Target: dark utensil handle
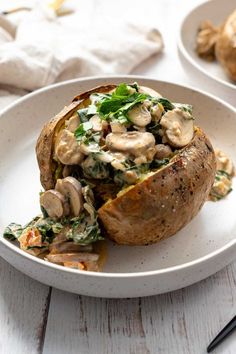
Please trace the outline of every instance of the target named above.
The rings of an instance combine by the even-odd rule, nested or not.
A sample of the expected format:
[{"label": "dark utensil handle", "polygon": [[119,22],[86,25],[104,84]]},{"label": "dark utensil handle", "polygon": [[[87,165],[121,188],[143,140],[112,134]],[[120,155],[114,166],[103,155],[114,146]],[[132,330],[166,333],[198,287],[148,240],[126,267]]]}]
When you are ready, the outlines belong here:
[{"label": "dark utensil handle", "polygon": [[207,348],[207,352],[209,353],[210,352],[219,344],[235,329],[236,329],[236,315],[221,331],[214,339],[209,345]]}]

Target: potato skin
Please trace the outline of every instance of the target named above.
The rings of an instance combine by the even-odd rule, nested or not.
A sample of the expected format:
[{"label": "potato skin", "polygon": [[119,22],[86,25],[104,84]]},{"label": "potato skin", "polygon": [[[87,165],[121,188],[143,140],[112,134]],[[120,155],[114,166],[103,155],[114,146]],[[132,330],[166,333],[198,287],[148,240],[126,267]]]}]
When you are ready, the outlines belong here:
[{"label": "potato skin", "polygon": [[[48,122],[44,126],[38,138],[36,145],[36,153],[38,164],[40,171],[40,179],[41,183],[45,190],[52,189],[55,187],[55,172],[59,164],[58,162],[54,160],[54,147],[56,138],[58,133],[64,126],[66,120],[70,117],[79,109],[87,106],[89,97],[93,92],[100,92],[105,93],[110,91],[114,89],[117,85],[107,85],[94,88],[75,97],[70,105],[66,107]],[[61,164],[62,167],[65,166]]]},{"label": "potato skin", "polygon": [[219,35],[218,39],[216,43],[215,50],[216,57],[223,67],[229,77],[234,81],[236,81],[236,9],[227,19],[222,28]]},{"label": "potato skin", "polygon": [[108,237],[119,244],[134,245],[145,245],[155,243],[163,239],[173,235],[187,224],[196,215],[203,205],[208,196],[214,180],[216,167],[216,163],[214,151],[209,140],[200,128],[196,128],[195,134],[191,142],[176,155],[167,166],[159,170],[142,182],[137,184],[126,192],[115,199],[104,204],[98,211],[99,219],[107,233]]}]

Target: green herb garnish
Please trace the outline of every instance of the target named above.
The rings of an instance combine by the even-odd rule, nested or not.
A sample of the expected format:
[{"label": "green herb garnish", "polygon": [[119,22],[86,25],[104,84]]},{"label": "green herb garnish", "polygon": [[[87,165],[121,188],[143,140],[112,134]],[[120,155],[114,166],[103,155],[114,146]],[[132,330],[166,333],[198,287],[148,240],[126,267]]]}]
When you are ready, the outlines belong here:
[{"label": "green herb garnish", "polygon": [[130,90],[129,86],[122,82],[115,90],[110,97],[106,97],[97,104],[97,110],[102,119],[109,120],[117,120],[123,124],[130,123],[127,112],[132,108],[139,103],[141,103],[150,96],[146,94],[135,92],[130,94]]}]

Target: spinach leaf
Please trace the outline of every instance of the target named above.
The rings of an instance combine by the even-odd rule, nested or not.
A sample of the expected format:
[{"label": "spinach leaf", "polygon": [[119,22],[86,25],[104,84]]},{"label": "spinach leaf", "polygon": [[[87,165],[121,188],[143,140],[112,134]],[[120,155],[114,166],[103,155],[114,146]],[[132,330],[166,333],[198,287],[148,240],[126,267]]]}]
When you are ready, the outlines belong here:
[{"label": "spinach leaf", "polygon": [[161,123],[156,123],[156,124],[152,122],[152,123],[147,126],[147,131],[153,134],[155,138],[156,137],[160,135],[159,132],[159,130],[163,127],[159,124]]},{"label": "spinach leaf", "polygon": [[157,169],[160,168],[160,167],[168,164],[170,159],[169,158],[165,158],[161,160],[156,159],[152,161],[150,166],[152,170],[153,169]]},{"label": "spinach leaf", "polygon": [[165,111],[171,110],[175,108],[174,104],[169,101],[168,99],[164,98],[160,97],[162,98],[158,98],[157,101],[155,98],[155,102],[158,103],[162,104],[163,107]]},{"label": "spinach leaf", "polygon": [[11,241],[15,240],[15,239],[19,238],[22,233],[23,229],[21,225],[19,224],[14,223],[10,223],[5,229],[3,233],[3,237]]},{"label": "spinach leaf", "polygon": [[86,137],[86,133],[90,130],[92,129],[92,123],[90,121],[86,121],[88,122],[81,123],[77,129],[76,129],[74,134],[78,142],[80,142],[85,135]]},{"label": "spinach leaf", "polygon": [[45,208],[41,205],[40,204],[40,208],[42,212],[43,218],[47,218],[48,216],[48,214]]},{"label": "spinach leaf", "polygon": [[110,177],[109,176],[109,165],[106,163],[97,159],[97,153],[92,153],[89,158],[90,159],[90,163],[86,165],[84,163],[83,168],[84,175],[88,178],[103,179]]},{"label": "spinach leaf", "polygon": [[62,223],[56,222],[53,220],[49,218],[43,219],[44,218],[40,219],[34,224],[34,227],[38,229],[38,230],[42,236],[42,239],[44,243],[45,241],[51,243],[56,234],[60,232],[63,228],[64,227]]},{"label": "spinach leaf", "polygon": [[75,243],[82,245],[87,245],[94,242],[101,240],[104,240],[104,238],[101,234],[101,232],[96,215],[94,221],[92,224],[88,223],[87,222],[85,214],[83,214],[77,218],[71,219],[71,227],[69,231],[68,231],[66,235],[68,239],[72,239]]},{"label": "spinach leaf", "polygon": [[79,117],[81,122],[83,123],[88,121],[89,120],[88,115],[88,108],[81,108],[83,109],[79,109],[77,112],[77,113]]},{"label": "spinach leaf", "polygon": [[137,93],[139,90],[139,86],[137,82],[133,82],[135,83],[128,85],[131,87],[135,89]]}]

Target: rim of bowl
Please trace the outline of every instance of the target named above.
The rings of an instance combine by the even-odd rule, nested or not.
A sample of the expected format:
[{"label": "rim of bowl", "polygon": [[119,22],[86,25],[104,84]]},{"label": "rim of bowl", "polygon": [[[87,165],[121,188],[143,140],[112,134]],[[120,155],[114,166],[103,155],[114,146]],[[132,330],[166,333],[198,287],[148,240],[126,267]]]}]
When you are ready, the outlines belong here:
[{"label": "rim of bowl", "polygon": [[213,75],[206,70],[193,59],[186,48],[182,39],[182,34],[185,23],[193,14],[196,10],[210,3],[212,4],[217,0],[207,0],[202,3],[201,4],[196,6],[187,13],[182,20],[179,29],[177,43],[178,46],[180,51],[187,61],[194,67],[202,73],[211,79],[215,81],[216,81],[222,85],[226,86],[231,89],[235,90],[235,94],[236,92],[236,84],[234,85],[233,83],[229,82],[217,77],[218,76]]},{"label": "rim of bowl", "polygon": [[[44,267],[57,271],[85,276],[94,277],[117,278],[129,278],[144,277],[168,273],[170,273],[192,267],[201,263],[205,263],[209,261],[234,246],[236,251],[236,237],[225,245],[214,251],[206,255],[186,263],[161,269],[139,272],[121,273],[103,272],[83,271],[62,266],[51,263],[29,254],[18,247],[9,241],[5,239],[0,234],[0,242],[12,251],[17,253],[21,257],[26,258],[30,261],[35,262]],[[204,91],[191,86],[187,86],[167,81],[157,80],[148,76],[132,75],[104,75],[102,76],[92,76],[69,80],[44,87],[25,95],[6,107],[0,112],[0,116],[24,101],[43,92],[59,87],[66,86],[78,82],[102,80],[123,78],[139,80],[149,80],[171,85],[181,88],[194,91],[197,93],[205,96],[216,101],[227,108],[236,113],[236,109],[228,103],[210,93]]]}]

